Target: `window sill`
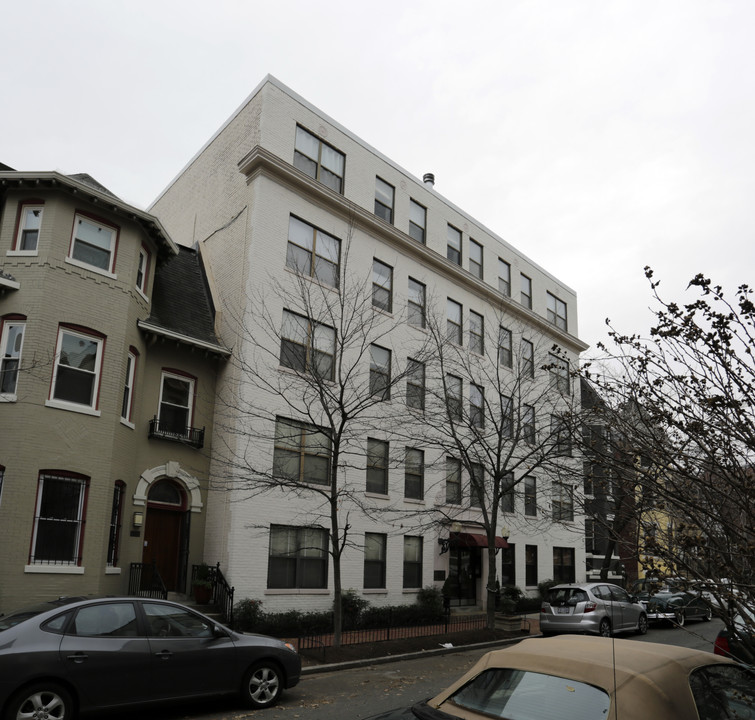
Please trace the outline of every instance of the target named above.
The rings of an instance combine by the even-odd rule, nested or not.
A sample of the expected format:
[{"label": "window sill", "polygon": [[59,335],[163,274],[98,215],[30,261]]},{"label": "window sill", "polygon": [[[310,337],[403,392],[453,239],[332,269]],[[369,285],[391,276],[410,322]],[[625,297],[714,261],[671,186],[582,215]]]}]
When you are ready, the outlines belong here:
[{"label": "window sill", "polygon": [[412,498],[408,498],[404,497],[404,502],[409,504],[416,505],[420,505],[424,506],[426,504],[424,499]]},{"label": "window sill", "polygon": [[9,250],[6,252],[6,256],[13,257],[34,257],[38,256],[38,250]]},{"label": "window sill", "polygon": [[24,573],[37,574],[54,574],[83,575],[85,571],[85,568],[81,566],[71,565],[49,565],[39,563],[41,564],[34,564],[24,566]]},{"label": "window sill", "polygon": [[92,416],[99,417],[101,416],[101,411],[85,406],[56,400],[54,399],[49,399],[45,401],[45,406]]},{"label": "window sill", "polygon": [[120,423],[125,426],[133,430],[135,430],[135,424],[129,421],[122,417],[120,419]]},{"label": "window sill", "polygon": [[386,588],[363,588],[362,593],[366,595],[366,594],[370,594],[374,595],[378,594],[387,595],[388,592]]},{"label": "window sill", "polygon": [[120,575],[122,571],[122,568],[114,566],[106,566],[105,570],[105,574],[108,575]]},{"label": "window sill", "polygon": [[367,491],[365,491],[365,497],[367,497],[384,500],[389,500],[390,496],[386,493],[382,493]]},{"label": "window sill", "polygon": [[17,396],[15,393],[11,394],[12,393],[7,393],[5,394],[0,394],[0,402],[16,402],[17,400]]},{"label": "window sill", "polygon": [[423,588],[403,588],[402,591],[403,594],[415,594],[419,592]]},{"label": "window sill", "polygon": [[311,588],[313,589],[305,588],[268,588],[263,591],[264,595],[330,595],[330,590],[326,588],[319,589]]},{"label": "window sill", "polygon": [[106,277],[113,280],[117,280],[117,275],[97,267],[77,260],[71,257],[65,257],[65,263],[81,268]]},{"label": "window sill", "polygon": [[143,291],[143,290],[138,287],[135,288],[139,295],[145,302],[150,303],[149,298]]}]

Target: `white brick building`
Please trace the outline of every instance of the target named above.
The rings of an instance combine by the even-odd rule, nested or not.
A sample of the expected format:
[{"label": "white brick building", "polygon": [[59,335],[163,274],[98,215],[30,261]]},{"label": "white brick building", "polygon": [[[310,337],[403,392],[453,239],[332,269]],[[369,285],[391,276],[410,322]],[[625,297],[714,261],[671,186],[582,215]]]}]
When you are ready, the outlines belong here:
[{"label": "white brick building", "polygon": [[[553,360],[553,347],[573,367],[585,346],[577,337],[577,297],[572,290],[440,195],[430,183],[415,178],[274,79],[268,76],[168,187],[151,208],[177,243],[199,248],[217,304],[218,334],[237,360],[221,371],[219,397],[260,407],[259,415],[231,418],[222,399],[216,404],[214,451],[226,446],[237,459],[243,454],[249,473],[213,461],[204,557],[220,561],[239,598],[261,598],[267,610],[329,608],[333,598],[332,568],[327,556],[317,550],[330,528],[319,490],[318,454],[292,450],[280,428],[314,421],[302,413],[298,352],[327,363],[333,338],[342,336],[327,324],[317,325],[317,344],[296,343],[296,331],[313,332],[297,299],[304,288],[314,288],[321,298],[333,298],[353,286],[373,297],[371,308],[390,331],[366,339],[370,346],[353,386],[374,390],[383,370],[398,376],[431,335],[416,318],[439,318],[449,332],[459,327],[454,353],[474,352],[476,368],[487,362],[476,343],[487,342],[498,374],[507,383],[526,362],[535,388],[553,382],[553,373],[539,368]],[[442,583],[449,570],[466,578],[455,599],[460,604],[484,604],[487,570],[479,511],[471,507],[467,472],[454,487],[453,457],[439,445],[423,444],[430,421],[417,406],[416,392],[433,396],[439,374],[429,359],[421,384],[404,392],[406,377],[387,400],[361,418],[361,438],[352,431],[338,485],[349,491],[338,505],[339,527],[351,526],[342,559],[342,588],[353,588],[377,605],[410,602],[419,587]],[[569,500],[570,488],[554,489],[552,473],[543,466],[521,483],[500,522],[513,549],[499,554],[497,572],[526,591],[548,577],[584,578],[584,522]],[[249,485],[247,477],[268,478],[274,467],[298,467],[305,493]],[[478,388],[463,380],[463,407],[475,404],[470,392],[504,393],[500,386]],[[240,362],[271,383],[270,391],[246,380]],[[535,417],[554,417],[554,408],[533,408],[533,439]],[[426,520],[441,511],[446,523],[429,526]],[[304,428],[302,441],[313,440]]]}]

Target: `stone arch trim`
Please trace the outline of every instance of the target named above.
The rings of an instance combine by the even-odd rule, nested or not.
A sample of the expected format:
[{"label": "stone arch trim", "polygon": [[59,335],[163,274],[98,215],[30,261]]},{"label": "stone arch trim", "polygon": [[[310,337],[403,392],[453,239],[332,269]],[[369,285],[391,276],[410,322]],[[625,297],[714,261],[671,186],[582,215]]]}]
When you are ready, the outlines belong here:
[{"label": "stone arch trim", "polygon": [[144,471],[140,477],[133,498],[134,505],[146,506],[150,486],[155,482],[162,479],[170,478],[179,482],[185,489],[189,497],[189,508],[191,512],[200,513],[203,507],[201,496],[199,481],[181,468],[179,462],[170,461],[165,464]]}]

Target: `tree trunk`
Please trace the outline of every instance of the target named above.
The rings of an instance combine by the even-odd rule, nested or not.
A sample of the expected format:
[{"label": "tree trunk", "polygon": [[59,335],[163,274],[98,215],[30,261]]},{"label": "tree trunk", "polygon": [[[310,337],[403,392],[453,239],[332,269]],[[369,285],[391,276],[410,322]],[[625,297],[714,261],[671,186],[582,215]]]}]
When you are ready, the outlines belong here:
[{"label": "tree trunk", "polygon": [[495,629],[496,595],[496,581],[497,577],[496,570],[495,536],[490,543],[492,538],[488,538],[489,545],[487,549],[488,561],[487,601],[487,608],[486,612],[487,620],[487,628],[492,630]]}]

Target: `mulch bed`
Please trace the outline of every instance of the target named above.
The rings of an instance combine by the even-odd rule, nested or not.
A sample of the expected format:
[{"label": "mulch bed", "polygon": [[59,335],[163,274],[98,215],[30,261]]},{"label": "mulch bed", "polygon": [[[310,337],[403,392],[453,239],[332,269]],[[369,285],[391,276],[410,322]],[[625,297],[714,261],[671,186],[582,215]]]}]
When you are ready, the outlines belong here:
[{"label": "mulch bed", "polygon": [[339,648],[329,647],[321,649],[300,651],[303,667],[386,657],[438,649],[446,643],[451,643],[454,647],[458,647],[522,637],[519,633],[503,630],[478,629],[430,636],[346,645]]}]

